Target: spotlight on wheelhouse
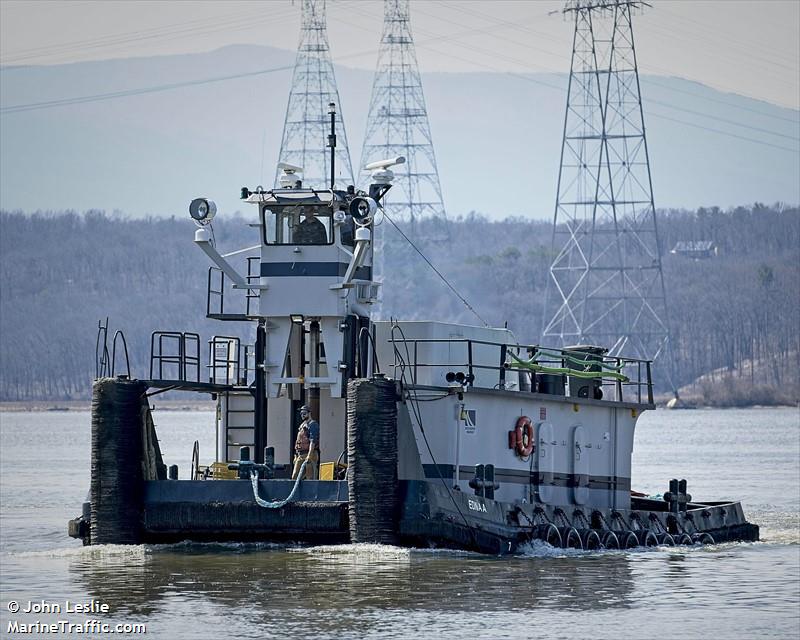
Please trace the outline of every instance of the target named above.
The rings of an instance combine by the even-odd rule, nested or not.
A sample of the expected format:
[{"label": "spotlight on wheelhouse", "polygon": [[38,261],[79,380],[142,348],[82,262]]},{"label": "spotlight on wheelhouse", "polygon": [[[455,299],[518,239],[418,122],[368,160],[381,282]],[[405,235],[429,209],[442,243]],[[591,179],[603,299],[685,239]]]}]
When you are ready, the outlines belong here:
[{"label": "spotlight on wheelhouse", "polygon": [[362,196],[357,196],[351,201],[349,207],[349,213],[358,224],[368,224],[376,212],[377,210],[377,203],[373,198]]},{"label": "spotlight on wheelhouse", "polygon": [[201,225],[209,224],[215,215],[217,210],[216,204],[212,201],[204,198],[196,198],[190,203],[189,210],[190,215],[195,222]]}]

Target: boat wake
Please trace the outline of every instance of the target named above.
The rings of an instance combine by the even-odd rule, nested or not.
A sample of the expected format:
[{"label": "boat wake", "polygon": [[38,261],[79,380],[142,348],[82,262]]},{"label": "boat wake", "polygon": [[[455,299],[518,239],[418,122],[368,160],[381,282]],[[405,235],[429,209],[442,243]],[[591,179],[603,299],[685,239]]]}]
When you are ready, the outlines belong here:
[{"label": "boat wake", "polygon": [[433,547],[429,548],[411,547],[402,547],[390,545],[367,543],[354,543],[352,544],[330,545],[290,549],[290,551],[299,551],[316,555],[320,554],[328,556],[346,556],[361,557],[371,559],[394,559],[409,558],[413,556],[428,555],[455,557],[482,557],[482,554],[469,551]]},{"label": "boat wake", "polygon": [[108,545],[102,545],[71,547],[65,547],[46,549],[3,552],[2,557],[22,559],[27,558],[76,558],[100,560],[115,558],[137,560],[144,559],[148,549],[142,545],[121,545],[112,544]]}]

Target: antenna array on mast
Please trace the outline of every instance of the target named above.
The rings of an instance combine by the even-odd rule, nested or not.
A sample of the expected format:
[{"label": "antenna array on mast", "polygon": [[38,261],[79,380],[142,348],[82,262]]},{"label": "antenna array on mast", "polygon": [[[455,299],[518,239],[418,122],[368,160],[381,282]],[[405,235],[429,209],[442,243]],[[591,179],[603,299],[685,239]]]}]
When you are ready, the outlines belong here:
[{"label": "antenna array on mast", "polygon": [[[305,186],[321,189],[330,187],[331,161],[335,156],[335,166],[340,188],[354,183],[352,167],[342,115],[342,111],[327,37],[325,0],[301,0],[302,20],[301,33],[287,109],[279,157],[278,161],[302,167],[303,182]],[[329,155],[328,136],[330,131],[329,104],[334,102],[337,107],[335,115],[337,138],[335,150]],[[275,175],[274,186],[279,186],[280,170]]]}]

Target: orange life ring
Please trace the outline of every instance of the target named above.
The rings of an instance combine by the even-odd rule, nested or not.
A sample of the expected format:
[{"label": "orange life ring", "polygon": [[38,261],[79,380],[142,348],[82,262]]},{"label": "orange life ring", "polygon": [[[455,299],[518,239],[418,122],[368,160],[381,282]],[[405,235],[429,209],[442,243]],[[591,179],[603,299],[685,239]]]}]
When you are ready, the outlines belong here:
[{"label": "orange life ring", "polygon": [[517,421],[515,429],[516,439],[515,447],[517,454],[521,457],[527,457],[533,452],[534,446],[534,431],[530,417],[526,416],[521,416]]}]

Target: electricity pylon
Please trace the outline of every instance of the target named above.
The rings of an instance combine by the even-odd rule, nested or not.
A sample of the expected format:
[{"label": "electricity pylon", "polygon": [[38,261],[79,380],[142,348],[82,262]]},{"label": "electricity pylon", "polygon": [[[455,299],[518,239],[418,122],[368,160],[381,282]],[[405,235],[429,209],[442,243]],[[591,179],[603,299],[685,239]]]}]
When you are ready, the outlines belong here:
[{"label": "electricity pylon", "polygon": [[[336,119],[337,141],[335,152],[335,165],[337,186],[341,188],[354,184],[352,168],[335,76],[327,37],[325,0],[301,0],[302,21],[300,39],[286,114],[279,161],[302,167],[303,185],[310,187],[327,189],[330,185],[330,150],[327,146],[330,129],[329,103],[336,103]],[[279,185],[280,169],[275,174],[275,186]]]},{"label": "electricity pylon", "polygon": [[[562,344],[589,343],[610,347],[610,354],[654,360],[666,352],[669,342],[667,307],[632,24],[632,11],[647,4],[637,0],[572,0],[566,3],[564,14],[574,18],[573,47],[554,220],[553,249],[557,253],[551,266],[545,305],[543,342],[556,337]],[[672,380],[670,357],[665,357],[667,376]]]},{"label": "electricity pylon", "polygon": [[387,196],[384,207],[394,221],[410,223],[411,227],[422,218],[434,218],[447,222],[423,91],[411,30],[408,0],[384,0],[384,24],[360,163],[360,183],[363,189],[369,184],[369,173],[362,168],[370,162],[396,156],[405,156],[406,163],[392,168],[395,175],[394,186]]}]

